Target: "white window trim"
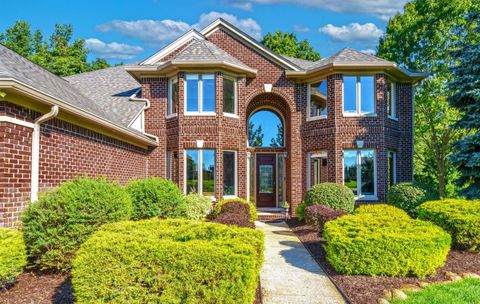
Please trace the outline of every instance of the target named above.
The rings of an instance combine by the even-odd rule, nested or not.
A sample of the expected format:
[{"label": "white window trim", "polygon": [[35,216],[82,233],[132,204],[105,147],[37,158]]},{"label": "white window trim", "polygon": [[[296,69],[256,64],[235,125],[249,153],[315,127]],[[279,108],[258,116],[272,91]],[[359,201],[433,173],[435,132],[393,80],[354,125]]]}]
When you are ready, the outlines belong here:
[{"label": "white window trim", "polygon": [[[223,111],[223,107],[222,109],[222,112],[224,116],[235,118],[239,118],[238,111],[238,82],[236,78],[227,75],[223,75],[223,78],[233,81],[234,85],[234,113],[226,112]],[[224,99],[223,101],[222,99],[223,103],[224,103]],[[223,95],[222,98],[223,99]]]},{"label": "white window trim", "polygon": [[326,151],[317,151],[315,152],[311,152],[307,153],[307,190],[310,190],[312,185],[311,176],[311,162],[313,158],[326,158],[328,161],[328,152]]},{"label": "white window trim", "polygon": [[[354,199],[356,200],[365,201],[373,200],[374,201],[378,200],[377,193],[377,151],[374,149],[346,149],[342,152],[349,151],[356,151],[357,181],[357,194]],[[365,196],[361,194],[361,151],[367,151],[369,150],[374,151],[374,194]],[[344,185],[345,179],[345,173],[344,152],[342,158],[342,182]]]},{"label": "white window trim", "polygon": [[[216,116],[216,111],[203,111],[203,75],[212,75],[214,82],[214,107],[216,107],[217,102],[216,98],[216,94],[215,73],[211,74],[212,73],[189,73],[185,74],[184,83],[184,116]],[[198,111],[188,111],[187,104],[187,98],[188,86],[187,75],[198,75]]]},{"label": "white window trim", "polygon": [[390,94],[391,104],[390,106],[392,110],[392,115],[388,115],[388,119],[389,118],[393,120],[398,121],[398,115],[396,103],[396,83],[394,82],[390,82]]},{"label": "white window trim", "polygon": [[[224,168],[225,163],[224,162],[223,153],[225,152],[229,152],[234,153],[234,187],[235,187],[233,195],[223,195],[224,198],[238,198],[238,155],[237,151],[233,150],[223,150],[222,153],[222,167]],[[224,181],[222,181],[223,185],[224,188]]]},{"label": "white window trim", "polygon": [[[376,108],[377,102],[376,91],[376,87],[375,76],[371,75],[343,75],[342,82],[342,112],[344,117],[377,117]],[[374,112],[361,112],[361,105],[362,104],[361,97],[361,77],[372,77],[374,84],[373,91],[374,89],[373,98],[373,106]],[[345,102],[344,77],[356,77],[356,112],[345,112],[344,107],[345,105],[344,100]]]},{"label": "white window trim", "polygon": [[[324,119],[326,119],[328,114],[328,99],[327,101],[327,105],[326,109],[327,111],[327,115],[311,116],[310,117],[311,110],[310,112],[311,106],[311,84],[313,83],[309,83],[307,86],[307,121],[314,121]],[[327,100],[328,98],[328,83],[327,85]],[[326,80],[320,80],[320,82],[324,81],[328,81]]]},{"label": "white window trim", "polygon": [[[393,150],[388,150],[387,153],[387,160],[388,162],[390,152],[391,153],[393,153],[393,185],[397,184],[397,152]],[[387,186],[390,187],[390,185]],[[389,163],[388,164],[389,166]]]},{"label": "white window trim", "polygon": [[166,175],[167,179],[173,180],[173,152],[171,151],[167,151],[166,154]]},{"label": "white window trim", "polygon": [[179,114],[178,113],[174,113],[172,112],[173,104],[173,99],[172,101],[173,95],[173,85],[174,83],[178,83],[178,79],[176,76],[171,78],[168,81],[168,95],[167,110],[167,114],[166,118],[170,118],[175,117]]},{"label": "white window trim", "polygon": [[[211,150],[214,151],[214,162],[215,166],[214,168],[215,172],[214,177],[214,193],[216,189],[216,172],[217,168],[216,163],[216,150],[212,149],[187,149],[185,150],[184,151],[184,194],[187,195],[187,151],[191,150],[196,151],[197,151],[198,155],[197,154],[198,164],[197,172],[198,180],[198,185],[197,194],[202,195],[203,195],[203,160],[203,151],[207,150]],[[214,202],[215,198],[215,195],[213,196],[205,196],[209,198],[211,198]]]}]

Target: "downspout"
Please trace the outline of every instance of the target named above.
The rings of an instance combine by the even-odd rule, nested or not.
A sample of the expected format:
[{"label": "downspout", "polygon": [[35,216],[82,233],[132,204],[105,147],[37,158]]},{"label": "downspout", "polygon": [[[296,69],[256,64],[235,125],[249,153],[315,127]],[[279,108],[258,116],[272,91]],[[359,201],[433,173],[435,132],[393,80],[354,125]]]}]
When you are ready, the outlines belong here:
[{"label": "downspout", "polygon": [[[138,93],[139,93],[141,89],[139,88],[135,93],[130,96],[129,100],[132,101],[145,102],[146,104],[142,110],[143,112],[148,109],[150,108],[151,104],[149,100],[149,99],[144,98],[140,98],[136,97]],[[156,136],[152,134],[150,134],[146,133],[143,129],[142,133],[149,137],[153,138],[157,143],[159,142],[159,138]]]},{"label": "downspout", "polygon": [[31,201],[34,202],[38,200],[39,182],[39,166],[40,142],[41,124],[57,116],[59,111],[58,105],[54,105],[49,112],[36,119],[34,122],[32,137],[32,157],[31,180]]}]

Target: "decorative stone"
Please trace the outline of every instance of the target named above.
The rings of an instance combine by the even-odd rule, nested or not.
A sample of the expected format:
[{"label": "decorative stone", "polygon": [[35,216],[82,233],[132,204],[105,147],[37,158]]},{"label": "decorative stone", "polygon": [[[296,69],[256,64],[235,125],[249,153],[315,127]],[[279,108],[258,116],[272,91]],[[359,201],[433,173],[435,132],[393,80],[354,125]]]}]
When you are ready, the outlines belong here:
[{"label": "decorative stone", "polygon": [[479,275],[475,273],[463,273],[459,275],[463,278],[471,278],[480,279],[480,275]]},{"label": "decorative stone", "polygon": [[430,285],[430,283],[426,282],[422,282],[424,281],[420,282],[419,281],[418,286],[421,286],[419,287],[424,288]]},{"label": "decorative stone", "polygon": [[397,299],[404,300],[408,298],[407,294],[401,290],[397,289],[393,289],[392,292],[392,297],[393,299]]},{"label": "decorative stone", "polygon": [[392,290],[384,290],[383,293],[383,298],[388,300],[392,299]]},{"label": "decorative stone", "polygon": [[411,284],[403,284],[400,286],[400,290],[401,289],[405,291],[410,291],[414,292],[419,291],[422,289],[419,286]]},{"label": "decorative stone", "polygon": [[389,304],[391,303],[387,300],[383,298],[379,298],[381,299],[378,299],[377,303],[380,304]]},{"label": "decorative stone", "polygon": [[462,279],[462,277],[457,274],[456,274],[452,272],[447,272],[449,271],[445,272],[445,276],[451,281],[458,281]]}]

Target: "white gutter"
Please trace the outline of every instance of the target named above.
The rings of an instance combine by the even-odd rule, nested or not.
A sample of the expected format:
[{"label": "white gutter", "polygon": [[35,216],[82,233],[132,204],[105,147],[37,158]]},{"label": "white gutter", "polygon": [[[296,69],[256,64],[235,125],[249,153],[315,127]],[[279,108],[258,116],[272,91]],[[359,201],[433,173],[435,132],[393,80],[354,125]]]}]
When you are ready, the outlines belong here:
[{"label": "white gutter", "polygon": [[31,201],[34,202],[38,200],[39,182],[39,172],[40,142],[41,124],[46,121],[51,119],[58,115],[59,109],[58,105],[54,105],[49,112],[45,114],[38,118],[34,121],[32,137],[32,150],[31,187]]},{"label": "white gutter", "polygon": [[[140,87],[135,93],[130,96],[129,100],[132,101],[145,102],[146,104],[142,110],[142,112],[150,108],[151,104],[149,99],[136,97],[138,96],[136,95],[141,91]],[[145,127],[144,125],[143,128],[142,133],[149,137],[154,138],[157,143],[159,142],[159,137],[151,134],[149,134],[144,131]]]}]

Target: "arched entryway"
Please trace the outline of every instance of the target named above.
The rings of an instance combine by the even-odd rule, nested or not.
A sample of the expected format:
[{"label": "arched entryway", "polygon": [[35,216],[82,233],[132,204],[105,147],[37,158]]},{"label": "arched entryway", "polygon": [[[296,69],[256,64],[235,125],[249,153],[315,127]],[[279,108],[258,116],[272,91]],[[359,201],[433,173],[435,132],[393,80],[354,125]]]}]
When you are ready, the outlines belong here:
[{"label": "arched entryway", "polygon": [[265,93],[259,95],[252,99],[247,108],[247,120],[246,120],[248,144],[248,191],[250,200],[255,202],[257,207],[262,208],[279,208],[286,199],[287,181],[288,183],[286,159],[289,146],[288,138],[289,126],[289,109],[288,105],[284,99],[278,95]]}]

